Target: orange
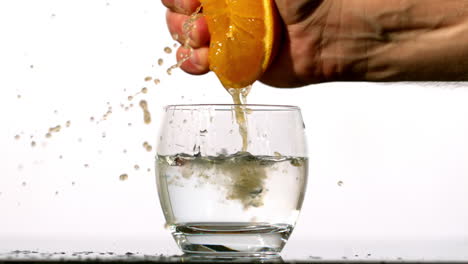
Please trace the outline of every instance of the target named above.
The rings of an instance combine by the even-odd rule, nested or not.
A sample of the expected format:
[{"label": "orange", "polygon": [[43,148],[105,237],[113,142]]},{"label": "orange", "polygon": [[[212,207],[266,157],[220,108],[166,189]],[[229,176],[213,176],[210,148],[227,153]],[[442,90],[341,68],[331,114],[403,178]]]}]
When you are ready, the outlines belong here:
[{"label": "orange", "polygon": [[201,0],[203,10],[203,14],[206,19],[211,37],[209,52],[209,60],[210,68],[217,76],[226,89],[233,88],[243,88],[253,83],[260,78],[271,62],[276,48],[275,41],[279,34],[279,27],[274,0]]}]

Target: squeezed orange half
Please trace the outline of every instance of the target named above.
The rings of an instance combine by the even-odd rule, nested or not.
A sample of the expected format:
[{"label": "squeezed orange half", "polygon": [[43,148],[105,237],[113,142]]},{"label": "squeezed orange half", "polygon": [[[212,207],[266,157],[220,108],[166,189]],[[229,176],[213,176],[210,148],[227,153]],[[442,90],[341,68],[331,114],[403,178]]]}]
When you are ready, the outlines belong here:
[{"label": "squeezed orange half", "polygon": [[210,68],[217,76],[226,89],[233,88],[243,88],[250,85],[260,78],[271,62],[276,48],[275,41],[279,34],[279,26],[277,20],[277,11],[273,0],[201,0],[203,10],[203,14],[206,19],[211,37],[209,52],[209,60]]}]

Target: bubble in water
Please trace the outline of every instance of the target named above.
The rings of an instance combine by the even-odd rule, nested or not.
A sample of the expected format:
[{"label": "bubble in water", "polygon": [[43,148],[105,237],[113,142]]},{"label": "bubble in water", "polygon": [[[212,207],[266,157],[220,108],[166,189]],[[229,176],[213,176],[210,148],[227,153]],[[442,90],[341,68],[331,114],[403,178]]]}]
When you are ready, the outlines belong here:
[{"label": "bubble in water", "polygon": [[160,80],[158,79],[154,79],[154,82],[157,86],[160,82]]},{"label": "bubble in water", "polygon": [[34,147],[38,144],[34,141],[31,142],[31,147]]},{"label": "bubble in water", "polygon": [[22,185],[23,187],[27,185],[27,183],[26,182],[22,182]]},{"label": "bubble in water", "polygon": [[342,182],[341,180],[337,182],[337,185],[341,187],[342,185],[343,187],[344,182],[343,184],[343,180]]},{"label": "bubble in water", "polygon": [[128,101],[132,101],[133,100],[133,96],[128,96],[127,100],[128,98]]},{"label": "bubble in water", "polygon": [[19,93],[17,96],[17,99],[21,99],[21,95]]},{"label": "bubble in water", "polygon": [[168,54],[172,53],[172,49],[169,47],[165,47],[164,50],[164,52]]},{"label": "bubble in water", "polygon": [[150,76],[148,76],[144,78],[144,82],[145,80],[147,82],[152,80],[152,77]]},{"label": "bubble in water", "polygon": [[65,127],[70,127],[71,123],[71,121],[67,121],[65,125],[67,126]]},{"label": "bubble in water", "polygon": [[135,170],[139,170],[140,168],[140,166],[136,164],[135,163],[134,168]]},{"label": "bubble in water", "polygon": [[92,122],[96,119],[92,116],[90,118],[91,123]]},{"label": "bubble in water", "polygon": [[141,93],[146,94],[148,91],[149,90],[145,87],[141,89]]},{"label": "bubble in water", "polygon": [[164,59],[160,58],[158,60],[158,65],[161,66],[162,66],[164,61],[162,60]]},{"label": "bubble in water", "polygon": [[179,35],[176,33],[172,34],[172,36],[173,40],[177,40],[176,41],[179,39]]},{"label": "bubble in water", "polygon": [[122,181],[126,181],[128,179],[128,175],[126,174],[121,174],[119,177],[120,180]]},{"label": "bubble in water", "polygon": [[52,136],[52,134],[50,133],[46,133],[45,137],[47,138],[51,138]]},{"label": "bubble in water", "polygon": [[19,140],[20,139],[20,135],[15,135],[14,138],[15,140]]}]

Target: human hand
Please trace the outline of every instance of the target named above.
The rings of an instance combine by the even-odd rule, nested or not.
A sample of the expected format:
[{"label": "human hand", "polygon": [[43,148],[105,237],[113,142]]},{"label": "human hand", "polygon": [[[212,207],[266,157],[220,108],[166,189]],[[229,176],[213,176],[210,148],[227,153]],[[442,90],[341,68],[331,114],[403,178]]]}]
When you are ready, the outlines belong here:
[{"label": "human hand", "polygon": [[[279,50],[273,62],[259,81],[278,87],[296,87],[319,82],[352,80],[361,81],[435,81],[468,80],[468,3],[464,0],[447,0],[442,3],[438,0],[381,0],[275,0],[284,26]],[[192,32],[190,45],[195,48],[192,58],[180,66],[184,71],[194,74],[202,74],[209,71],[208,56],[209,33],[204,19],[200,18]],[[167,21],[170,32],[182,36],[182,24],[199,4],[198,0],[162,0],[168,8]],[[182,47],[178,51],[178,59],[189,51]]]}]

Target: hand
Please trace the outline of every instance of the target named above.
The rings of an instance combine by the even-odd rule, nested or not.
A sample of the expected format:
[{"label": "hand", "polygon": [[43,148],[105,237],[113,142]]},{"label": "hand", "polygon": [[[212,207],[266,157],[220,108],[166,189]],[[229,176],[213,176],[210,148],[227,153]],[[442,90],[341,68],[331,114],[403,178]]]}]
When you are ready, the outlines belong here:
[{"label": "hand", "polygon": [[[272,64],[262,76],[261,81],[274,87],[296,87],[314,83],[333,81],[429,81],[434,80],[443,81],[468,80],[468,2],[463,0],[286,0],[275,0],[284,26],[279,50]],[[205,22],[202,18],[197,21],[191,36],[190,45],[195,48],[192,58],[183,64],[181,68],[188,73],[201,74],[208,72],[208,53],[209,33]],[[170,32],[182,36],[182,24],[199,5],[198,0],[162,0],[168,8],[167,21]],[[179,48],[177,57],[187,53],[187,49]]]}]

